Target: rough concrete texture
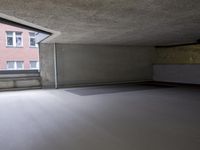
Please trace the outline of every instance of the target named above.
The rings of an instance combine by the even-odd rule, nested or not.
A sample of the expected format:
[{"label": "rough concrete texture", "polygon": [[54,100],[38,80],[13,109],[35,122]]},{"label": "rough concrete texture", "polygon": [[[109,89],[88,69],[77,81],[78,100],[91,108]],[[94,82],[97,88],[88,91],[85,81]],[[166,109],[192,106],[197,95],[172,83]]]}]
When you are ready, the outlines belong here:
[{"label": "rough concrete texture", "polygon": [[[89,84],[115,83],[124,82],[137,81],[152,80],[152,64],[154,52],[154,47],[144,47],[122,46],[112,46],[78,45],[56,44],[57,54],[58,86],[84,85]],[[52,71],[47,71],[48,73]]]},{"label": "rough concrete texture", "polygon": [[14,92],[8,92],[0,93],[0,149],[3,150],[199,150],[200,148],[200,94],[200,90],[196,88],[160,88],[162,89],[141,90],[118,93],[110,93],[97,95],[83,96],[72,94],[63,90],[41,90]]},{"label": "rough concrete texture", "polygon": [[13,88],[15,87],[14,81],[1,81],[0,79],[0,89],[4,89]]},{"label": "rough concrete texture", "polygon": [[9,71],[1,71],[0,74],[0,90],[7,89],[20,88],[41,87],[41,83],[40,80],[41,80],[39,72],[36,70],[25,70],[21,72],[21,70],[16,70],[11,72]]},{"label": "rough concrete texture", "polygon": [[[60,44],[56,44],[57,54],[57,63],[58,85],[61,86],[86,85],[91,84],[114,83],[136,81],[152,80],[152,65],[154,53],[154,47],[143,47],[121,46],[112,46],[78,45]],[[42,83],[43,87],[53,87],[55,84],[54,68],[53,55],[53,44],[40,44],[40,53],[41,73]]]},{"label": "rough concrete texture", "polygon": [[52,44],[40,44],[40,49],[39,53],[40,59],[40,75],[42,80],[41,82],[43,87],[45,88],[49,88],[54,87],[55,83],[54,65],[54,50],[53,52],[54,48],[54,45]]},{"label": "rough concrete texture", "polygon": [[61,35],[51,42],[66,43],[98,44],[139,45],[152,45],[150,46],[193,42],[200,38],[200,10],[199,12],[200,4],[200,0],[119,0],[45,0],[16,0],[18,1],[10,0],[1,0],[0,13],[6,14],[56,31],[60,31]]},{"label": "rough concrete texture", "polygon": [[20,88],[25,88],[36,87],[40,87],[41,85],[40,80],[38,79],[32,79],[28,78],[30,79],[22,79],[24,80],[20,79],[17,79],[3,80],[0,79],[0,91],[1,89],[5,89]]},{"label": "rough concrete texture", "polygon": [[200,46],[199,44],[197,45],[181,46],[165,48],[156,48],[155,51],[155,57],[153,71],[153,78],[155,81],[176,82],[181,83],[200,84]]},{"label": "rough concrete texture", "polygon": [[40,87],[41,85],[40,80],[36,79],[29,79],[25,80],[16,80],[15,83],[15,87],[24,88],[22,87],[26,88],[27,86],[27,88],[32,87]]},{"label": "rough concrete texture", "polygon": [[155,59],[154,63],[157,64],[200,64],[200,44],[197,45],[181,46],[166,48],[156,48],[155,51]]}]

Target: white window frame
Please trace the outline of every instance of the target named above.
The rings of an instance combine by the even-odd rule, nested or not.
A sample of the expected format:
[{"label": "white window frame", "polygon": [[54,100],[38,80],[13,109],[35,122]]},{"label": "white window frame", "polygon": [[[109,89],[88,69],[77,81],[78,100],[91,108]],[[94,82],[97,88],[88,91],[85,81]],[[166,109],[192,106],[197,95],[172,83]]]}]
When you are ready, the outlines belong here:
[{"label": "white window frame", "polygon": [[[36,42],[36,35],[35,37],[36,33],[34,32],[29,32],[29,47],[34,48],[38,48],[38,44]],[[31,45],[31,41],[32,37],[35,41],[35,45],[33,45],[35,46]],[[30,35],[33,34],[34,34],[34,36]]]},{"label": "white window frame", "polygon": [[[11,31],[6,31],[6,46],[11,47],[15,46],[14,45],[14,41],[13,32]],[[12,45],[8,45],[8,37],[11,37],[13,42]],[[10,35],[8,35],[8,33],[13,33]]]},{"label": "white window frame", "polygon": [[[24,70],[24,61],[8,61],[6,62],[7,68],[6,66],[7,70]],[[8,63],[10,62],[14,62],[14,68],[8,68]],[[22,68],[17,68],[17,62],[22,62]]]},{"label": "white window frame", "polygon": [[[30,70],[39,70],[39,61],[35,60],[31,60],[30,62],[29,60],[29,66]],[[31,66],[31,62],[36,62],[36,68],[32,68]]]},{"label": "white window frame", "polygon": [[[9,47],[23,47],[23,35],[22,37],[23,32],[17,31],[6,31],[6,46]],[[12,37],[13,39],[13,45],[8,45],[8,40],[7,39],[8,37]],[[17,45],[17,41],[16,43],[17,37],[20,37],[21,39],[21,45]],[[12,34],[13,35],[8,35],[8,32],[11,32]],[[16,33],[21,33],[21,35],[16,35]]]}]

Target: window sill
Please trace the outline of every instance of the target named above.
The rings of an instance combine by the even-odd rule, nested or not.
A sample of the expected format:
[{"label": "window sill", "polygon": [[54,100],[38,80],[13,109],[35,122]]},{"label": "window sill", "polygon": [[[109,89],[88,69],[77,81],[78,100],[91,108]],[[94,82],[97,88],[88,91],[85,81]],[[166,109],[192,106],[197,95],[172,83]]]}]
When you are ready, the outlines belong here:
[{"label": "window sill", "polygon": [[16,46],[6,46],[6,48],[23,48],[23,46],[20,47]]},{"label": "window sill", "polygon": [[29,46],[29,48],[39,48],[36,46]]}]

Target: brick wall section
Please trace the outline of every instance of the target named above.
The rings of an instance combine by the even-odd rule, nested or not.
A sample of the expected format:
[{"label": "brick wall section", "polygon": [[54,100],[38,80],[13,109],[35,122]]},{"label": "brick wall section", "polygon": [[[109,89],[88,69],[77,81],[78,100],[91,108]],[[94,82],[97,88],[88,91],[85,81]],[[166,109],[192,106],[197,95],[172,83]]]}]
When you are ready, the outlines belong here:
[{"label": "brick wall section", "polygon": [[[30,61],[39,61],[39,49],[37,48],[33,48],[29,47],[29,32],[33,32],[31,31],[15,27],[9,25],[1,24],[0,22],[0,70],[6,70],[6,62],[9,61],[24,61],[24,69],[27,70],[30,68]],[[23,42],[23,47],[18,48],[14,48],[6,47],[6,31],[17,31],[22,32]]]}]

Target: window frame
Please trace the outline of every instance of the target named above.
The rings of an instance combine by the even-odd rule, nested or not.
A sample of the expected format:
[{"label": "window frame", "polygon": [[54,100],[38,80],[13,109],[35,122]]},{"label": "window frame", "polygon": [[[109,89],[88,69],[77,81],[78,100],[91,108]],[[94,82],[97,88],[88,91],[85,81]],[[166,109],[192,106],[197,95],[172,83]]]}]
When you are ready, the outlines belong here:
[{"label": "window frame", "polygon": [[[14,35],[13,32],[13,31],[6,31],[6,46],[9,47],[14,47],[14,36],[13,35]],[[12,39],[12,45],[8,45],[8,38],[11,37]],[[10,32],[12,33],[12,35],[9,35],[7,34]]]},{"label": "window frame", "polygon": [[[29,47],[32,48],[38,48],[38,44],[36,42],[36,35],[35,37],[36,33],[34,32],[29,32]],[[35,46],[31,45],[31,39],[34,39],[35,41],[35,45],[33,45]],[[30,34],[34,34],[34,36],[33,36]]]},{"label": "window frame", "polygon": [[[6,70],[24,70],[24,61],[16,61],[8,60],[10,61],[6,61]],[[8,63],[10,62],[14,62],[14,68],[8,68]],[[18,62],[22,62],[22,68],[18,68],[17,65]]]},{"label": "window frame", "polygon": [[[30,60],[29,63],[29,69],[32,70],[39,70],[39,61],[35,60]],[[36,62],[36,68],[32,68],[31,66],[31,62]]]},{"label": "window frame", "polygon": [[[23,47],[23,39],[22,32],[16,31],[15,33],[16,47]],[[21,37],[19,38],[21,38],[21,45],[17,45],[17,38]],[[17,35],[17,33],[20,33],[20,35]]]},{"label": "window frame", "polygon": [[[19,31],[6,31],[6,47],[14,48],[12,47],[17,48],[22,48],[23,46],[23,32]],[[12,37],[12,43],[13,41],[12,45],[8,45],[8,37]],[[21,39],[21,45],[17,45],[17,38],[20,37]],[[12,36],[7,34],[10,32],[12,33]],[[22,35],[17,35],[16,33],[20,33]]]}]

